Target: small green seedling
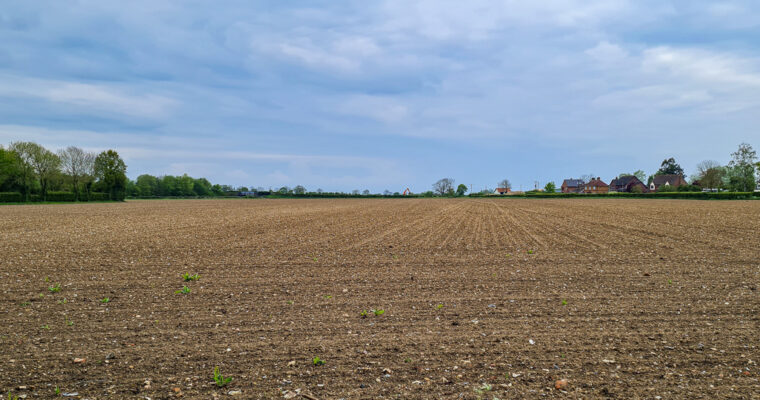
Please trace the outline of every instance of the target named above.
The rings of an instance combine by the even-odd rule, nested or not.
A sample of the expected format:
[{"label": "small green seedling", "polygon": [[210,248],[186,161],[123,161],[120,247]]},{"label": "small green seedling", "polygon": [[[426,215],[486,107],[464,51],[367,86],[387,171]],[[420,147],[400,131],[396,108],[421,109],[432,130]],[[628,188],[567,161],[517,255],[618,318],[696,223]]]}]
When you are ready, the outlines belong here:
[{"label": "small green seedling", "polygon": [[48,324],[44,324],[46,325],[42,325],[42,329],[49,330],[50,328]]},{"label": "small green seedling", "polygon": [[312,364],[315,366],[320,366],[325,364],[325,361],[321,359],[318,357],[314,357],[312,361]]},{"label": "small green seedling", "polygon": [[17,396],[13,396],[11,392],[9,390],[7,399],[10,400],[17,400],[20,398]]},{"label": "small green seedling", "polygon": [[563,299],[561,303],[563,306],[566,305],[567,305],[567,300]]},{"label": "small green seedling", "polygon": [[61,288],[60,283],[56,283],[55,285],[49,287],[48,290],[52,293],[56,293],[61,291]]},{"label": "small green seedling", "polygon": [[184,273],[182,276],[183,280],[187,282],[192,281],[196,281],[200,279],[200,275],[198,274],[191,275],[188,273]]},{"label": "small green seedling", "polygon": [[410,363],[412,360],[409,358],[405,358],[404,361],[406,363]]},{"label": "small green seedling", "polygon": [[365,310],[364,310],[360,313],[360,317],[362,318],[366,318],[368,316],[368,312]]},{"label": "small green seedling", "polygon": [[384,314],[385,312],[384,310],[380,309],[376,310],[373,310],[374,315],[376,316],[380,316]]},{"label": "small green seedling", "polygon": [[230,377],[225,377],[220,373],[219,368],[218,366],[214,368],[214,380],[217,386],[221,388],[222,387],[226,386],[233,379]]},{"label": "small green seedling", "polygon": [[443,304],[439,304],[435,307],[438,309],[442,309],[444,306]]},{"label": "small green seedling", "polygon": [[189,294],[191,291],[191,289],[186,286],[183,286],[183,288],[175,291],[175,294]]},{"label": "small green seedling", "polygon": [[105,297],[99,301],[102,303],[108,303],[110,302],[110,298],[106,297]]},{"label": "small green seedling", "polygon": [[71,320],[67,318],[69,317],[65,316],[65,322],[67,326],[73,326],[74,324],[75,323]]},{"label": "small green seedling", "polygon": [[312,257],[313,261],[316,261],[314,262],[318,261],[318,258],[317,257]]},{"label": "small green seedling", "polygon": [[535,253],[535,251],[533,250],[529,250],[528,249],[527,254],[531,255]]},{"label": "small green seedling", "polygon": [[30,305],[31,303],[28,301],[20,303],[21,308],[22,307],[26,307]]},{"label": "small green seedling", "polygon": [[475,389],[475,392],[479,394],[481,394],[484,392],[488,392],[492,390],[492,386],[486,383],[485,383],[479,388]]},{"label": "small green seedling", "polygon": [[45,283],[49,282],[49,277],[45,277],[44,282],[47,282]]},{"label": "small green seedling", "polygon": [[287,304],[292,305],[294,304],[294,301],[293,300],[289,300],[288,299]]},{"label": "small green seedling", "polygon": [[40,298],[44,298],[46,296],[42,293],[40,293],[38,297]]},{"label": "small green seedling", "polygon": [[325,295],[324,298],[330,300],[328,299],[332,299],[333,296],[331,295]]},{"label": "small green seedling", "polygon": [[65,304],[67,303],[67,299],[65,298],[63,299],[58,301],[58,304]]},{"label": "small green seedling", "polygon": [[54,391],[56,396],[60,396],[61,394],[61,392],[58,386],[56,386]]},{"label": "small green seedling", "polygon": [[670,278],[668,281],[669,286],[671,283],[672,285],[672,281]]}]

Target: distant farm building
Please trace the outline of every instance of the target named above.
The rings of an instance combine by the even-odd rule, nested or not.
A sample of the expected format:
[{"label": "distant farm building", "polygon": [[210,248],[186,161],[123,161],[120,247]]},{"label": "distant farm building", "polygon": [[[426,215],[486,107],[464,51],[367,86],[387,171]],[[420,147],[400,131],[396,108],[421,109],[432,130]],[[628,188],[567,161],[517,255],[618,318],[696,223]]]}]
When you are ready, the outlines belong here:
[{"label": "distant farm building", "polygon": [[510,188],[497,188],[494,190],[494,194],[505,195],[510,193],[511,192]]},{"label": "distant farm building", "polygon": [[580,193],[584,184],[583,180],[579,179],[565,179],[561,186],[561,193]]},{"label": "distant farm building", "polygon": [[679,186],[688,185],[687,181],[685,180],[683,175],[669,174],[663,174],[654,176],[649,188],[652,191],[660,190],[659,189],[664,186],[679,187]]},{"label": "distant farm building", "polygon": [[582,193],[595,194],[608,193],[610,188],[606,183],[602,181],[600,177],[597,177],[582,185]]},{"label": "distant farm building", "polygon": [[636,176],[628,175],[629,176],[624,176],[613,179],[609,185],[609,192],[632,192],[637,190],[633,188],[639,188],[642,193],[648,192],[647,186],[639,180]]}]

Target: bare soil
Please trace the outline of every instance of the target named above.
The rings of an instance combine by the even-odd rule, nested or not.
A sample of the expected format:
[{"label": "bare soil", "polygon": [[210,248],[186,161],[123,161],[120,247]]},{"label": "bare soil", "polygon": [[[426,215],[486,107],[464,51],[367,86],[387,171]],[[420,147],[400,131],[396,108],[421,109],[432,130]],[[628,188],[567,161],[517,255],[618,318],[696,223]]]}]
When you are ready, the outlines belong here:
[{"label": "bare soil", "polygon": [[[597,199],[469,199],[323,200],[229,200],[135,201],[119,204],[3,206],[0,214],[0,390],[32,398],[54,398],[56,389],[85,399],[257,398],[358,399],[653,398],[671,399],[760,398],[760,201],[701,201]],[[212,378],[216,366],[233,381],[219,389]],[[183,282],[183,273],[200,274],[199,281]],[[174,293],[185,285],[190,293]],[[314,356],[325,362],[314,366]]]}]

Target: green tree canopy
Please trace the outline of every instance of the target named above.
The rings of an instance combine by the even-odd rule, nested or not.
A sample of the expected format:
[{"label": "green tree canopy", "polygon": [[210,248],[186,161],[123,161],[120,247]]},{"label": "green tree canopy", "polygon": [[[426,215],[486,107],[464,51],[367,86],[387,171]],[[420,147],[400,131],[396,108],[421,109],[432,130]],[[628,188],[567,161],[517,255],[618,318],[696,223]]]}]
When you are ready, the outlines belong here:
[{"label": "green tree canopy", "polygon": [[729,173],[731,181],[732,187],[736,190],[747,192],[754,190],[755,184],[755,163],[757,160],[757,152],[747,143],[741,143],[737,151],[731,154],[732,158],[729,164],[731,170]]},{"label": "green tree canopy", "polygon": [[674,158],[670,158],[663,161],[659,170],[654,175],[665,175],[669,174],[680,175],[684,175],[684,171],[682,167],[676,162]]},{"label": "green tree canopy", "polygon": [[107,150],[99,154],[96,158],[94,164],[94,172],[99,184],[105,192],[109,193],[110,200],[125,200],[127,183],[126,170],[126,165],[116,151],[112,150]]},{"label": "green tree canopy", "polygon": [[7,150],[0,146],[0,191],[6,191],[14,189],[16,185],[20,175],[18,168],[20,163],[18,156],[13,150]]},{"label": "green tree canopy", "polygon": [[548,182],[545,186],[544,188],[545,192],[550,193],[555,193],[556,191],[556,184],[553,182]]},{"label": "green tree canopy", "polygon": [[19,142],[12,142],[9,149],[16,154],[15,160],[16,164],[15,167],[18,172],[18,181],[22,194],[24,194],[25,200],[28,201],[30,197],[32,184],[36,177],[35,171],[32,165],[33,156],[39,146],[35,143],[31,142]]},{"label": "green tree canopy", "polygon": [[467,186],[463,184],[460,184],[457,186],[456,193],[459,196],[463,196],[468,190]]}]

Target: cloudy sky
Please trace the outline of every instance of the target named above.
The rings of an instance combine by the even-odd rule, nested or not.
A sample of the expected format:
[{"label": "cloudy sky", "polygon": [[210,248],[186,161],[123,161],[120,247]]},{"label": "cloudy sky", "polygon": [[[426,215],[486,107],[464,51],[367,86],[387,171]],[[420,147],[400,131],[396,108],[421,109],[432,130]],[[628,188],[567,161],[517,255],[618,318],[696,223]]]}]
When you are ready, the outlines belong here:
[{"label": "cloudy sky", "polygon": [[131,179],[143,173],[203,175],[216,183],[269,187],[303,185],[312,190],[429,190],[433,181],[446,176],[479,190],[508,177],[517,189],[592,173],[608,180],[619,173],[642,169],[652,174],[664,158],[674,156],[690,174],[704,158],[725,162],[743,140],[760,148],[760,1],[577,0],[513,1],[478,0],[236,1],[2,1],[0,20],[0,143],[30,139],[53,149],[72,144],[94,150],[114,148],[125,158]]}]

